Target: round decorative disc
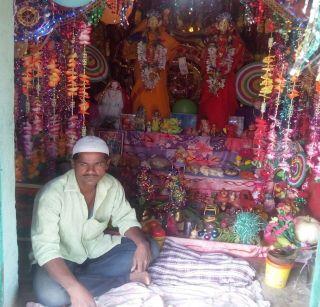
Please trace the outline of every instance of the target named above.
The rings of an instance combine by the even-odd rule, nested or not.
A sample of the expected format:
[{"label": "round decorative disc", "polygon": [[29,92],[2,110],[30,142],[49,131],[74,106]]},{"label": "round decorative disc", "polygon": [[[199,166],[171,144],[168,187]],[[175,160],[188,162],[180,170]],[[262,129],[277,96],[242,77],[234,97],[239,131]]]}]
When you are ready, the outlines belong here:
[{"label": "round decorative disc", "polygon": [[100,51],[95,47],[91,45],[89,45],[88,47],[87,45],[87,50],[88,60],[86,69],[87,73],[87,74],[92,82],[99,82],[103,80],[107,77],[108,73],[108,64],[106,59]]},{"label": "round decorative disc", "polygon": [[263,74],[262,67],[263,69],[263,64],[259,62],[255,62],[244,66],[237,72],[236,81],[236,91],[238,100],[244,104],[258,108],[260,107],[261,97],[259,97],[259,93],[261,88],[260,84],[262,80],[260,79]]},{"label": "round decorative disc", "polygon": [[290,173],[288,177],[288,183],[290,186],[298,188],[299,187],[303,184],[306,178],[308,169],[305,155],[302,153],[298,153],[296,156],[291,159],[290,168]]},{"label": "round decorative disc", "polygon": [[16,16],[17,17],[17,21],[25,27],[31,28],[35,26],[39,21],[40,17],[39,11],[34,7],[33,7],[26,5],[27,6],[22,6],[22,7],[18,9]]}]

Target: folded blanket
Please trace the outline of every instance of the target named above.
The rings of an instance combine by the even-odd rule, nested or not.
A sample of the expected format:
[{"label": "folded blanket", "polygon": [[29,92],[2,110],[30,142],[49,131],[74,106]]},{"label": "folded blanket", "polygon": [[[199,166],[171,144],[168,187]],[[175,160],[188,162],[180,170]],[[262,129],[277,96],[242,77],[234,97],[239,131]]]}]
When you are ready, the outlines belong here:
[{"label": "folded blanket", "polygon": [[250,266],[248,262],[242,259],[237,259],[222,253],[201,253],[194,251],[182,246],[171,240],[166,240],[160,255],[150,268],[149,271],[153,282],[158,285],[206,285],[209,283],[213,283],[221,285],[229,285],[237,287],[245,286],[251,284],[255,276],[255,270]]}]

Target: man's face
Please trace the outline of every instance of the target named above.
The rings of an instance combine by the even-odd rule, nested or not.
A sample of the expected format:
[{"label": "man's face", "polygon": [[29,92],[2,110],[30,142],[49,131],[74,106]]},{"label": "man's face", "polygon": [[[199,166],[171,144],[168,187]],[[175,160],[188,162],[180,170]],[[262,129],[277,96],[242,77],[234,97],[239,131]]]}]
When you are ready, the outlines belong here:
[{"label": "man's face", "polygon": [[74,169],[76,178],[80,188],[84,188],[96,186],[100,179],[105,175],[107,170],[109,166],[110,160],[106,154],[100,153],[93,153],[90,152],[86,153],[80,153],[77,159],[74,159],[72,164]]}]

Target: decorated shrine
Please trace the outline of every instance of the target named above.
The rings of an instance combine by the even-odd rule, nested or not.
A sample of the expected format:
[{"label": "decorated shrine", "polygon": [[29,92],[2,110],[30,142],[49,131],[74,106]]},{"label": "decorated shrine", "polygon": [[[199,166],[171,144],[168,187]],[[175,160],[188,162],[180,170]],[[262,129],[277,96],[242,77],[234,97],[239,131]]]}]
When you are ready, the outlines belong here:
[{"label": "decorated shrine", "polygon": [[198,250],[214,250],[214,243],[236,255],[264,257],[273,249],[279,251],[275,258],[307,251],[314,255],[320,235],[320,56],[320,1],[246,0],[219,1],[169,0],[148,1],[132,0],[16,0],[15,5],[15,163],[18,192],[18,235],[25,238],[29,236],[32,207],[21,194],[31,195],[42,185],[71,168],[70,162],[73,145],[81,136],[96,135],[105,140],[109,147],[111,163],[108,172],[120,181],[146,232],[160,241],[169,236],[186,245],[196,246]]}]

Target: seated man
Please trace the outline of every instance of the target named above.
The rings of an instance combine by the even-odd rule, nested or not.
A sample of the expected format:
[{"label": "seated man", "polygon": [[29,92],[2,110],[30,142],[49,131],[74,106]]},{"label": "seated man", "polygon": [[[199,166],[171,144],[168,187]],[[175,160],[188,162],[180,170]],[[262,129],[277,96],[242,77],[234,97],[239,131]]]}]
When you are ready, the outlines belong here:
[{"label": "seated man", "polygon": [[[131,281],[138,281],[146,284],[150,284],[150,277],[146,271],[150,263],[158,254],[159,250],[155,241],[147,240],[141,230],[134,211],[126,200],[123,188],[117,180],[106,172],[110,163],[108,146],[100,137],[88,136],[78,140],[73,149],[72,170],[46,184],[36,197],[33,215],[31,232],[33,253],[37,263],[33,282],[35,293],[40,303],[46,306],[62,306],[67,305],[89,307],[96,305],[93,297],[101,295],[110,289]],[[120,235],[109,235],[103,233],[111,220],[112,225],[119,228]]]}]

